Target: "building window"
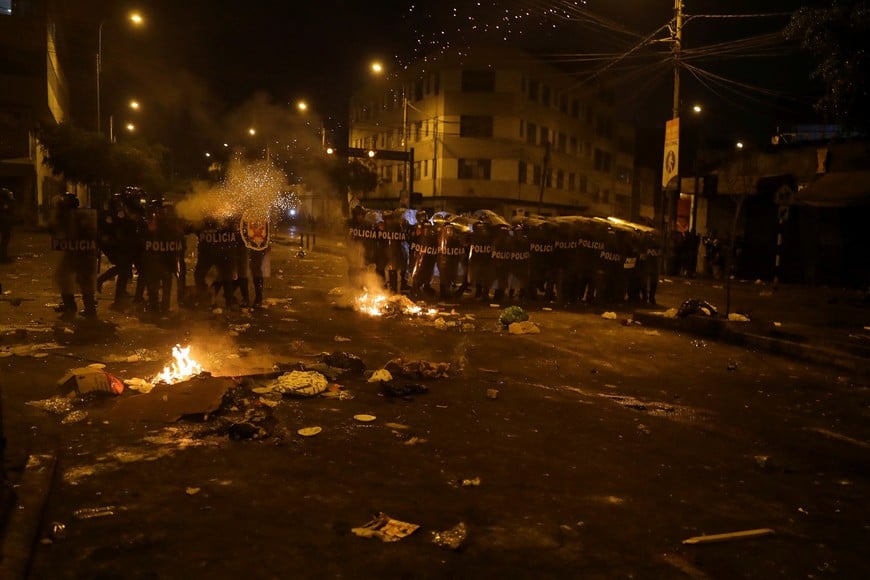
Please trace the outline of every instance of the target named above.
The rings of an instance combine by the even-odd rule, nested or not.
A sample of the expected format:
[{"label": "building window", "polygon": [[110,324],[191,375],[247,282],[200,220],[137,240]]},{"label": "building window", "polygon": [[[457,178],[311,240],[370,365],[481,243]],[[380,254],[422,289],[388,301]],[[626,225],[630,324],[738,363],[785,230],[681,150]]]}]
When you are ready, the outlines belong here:
[{"label": "building window", "polygon": [[421,176],[422,165],[422,161],[418,161],[414,163],[413,170],[413,174],[415,178]]},{"label": "building window", "polygon": [[563,170],[559,169],[556,173],[556,188],[559,189],[564,189],[564,174]]},{"label": "building window", "polygon": [[519,137],[522,138],[525,134],[525,122],[524,120],[520,120],[519,133]]},{"label": "building window", "polygon": [[542,169],[540,165],[536,164],[533,167],[533,185],[540,185],[542,181]]},{"label": "building window", "polygon": [[594,160],[593,165],[595,170],[603,172],[610,172],[611,168],[612,156],[610,152],[596,148],[594,154]]},{"label": "building window", "polygon": [[607,117],[603,116],[599,116],[596,120],[596,135],[605,138],[612,138],[613,130],[613,123],[611,119]]},{"label": "building window", "polygon": [[567,136],[561,132],[558,136],[558,151],[565,153],[567,152]]},{"label": "building window", "polygon": [[392,166],[383,166],[381,169],[381,177],[384,183],[392,183]]},{"label": "building window", "polygon": [[581,110],[580,103],[577,99],[572,99],[571,104],[571,115],[573,118],[580,119]]},{"label": "building window", "polygon": [[460,137],[492,137],[493,133],[493,118],[490,116],[482,116],[462,115],[460,118]]},{"label": "building window", "polygon": [[429,160],[425,160],[423,161],[422,172],[422,177],[428,177],[429,165]]},{"label": "building window", "polygon": [[397,177],[396,181],[399,183],[405,183],[405,163],[400,164],[396,165],[396,171]]},{"label": "building window", "polygon": [[560,95],[559,100],[559,109],[561,113],[566,114],[567,114],[568,108],[568,98],[564,95]]},{"label": "building window", "polygon": [[580,176],[579,185],[579,192],[582,193],[586,193],[588,189],[588,181],[587,176],[583,175],[584,176]]},{"label": "building window", "polygon": [[419,121],[414,123],[414,136],[413,141],[416,142],[420,141],[422,132],[423,122]]},{"label": "building window", "polygon": [[626,184],[630,184],[632,180],[632,173],[631,168],[624,166],[617,166],[616,173],[616,178],[617,182]]},{"label": "building window", "polygon": [[536,145],[536,139],[537,127],[535,123],[528,122],[527,126],[526,139],[527,144],[532,145]]},{"label": "building window", "polygon": [[528,175],[528,164],[524,161],[520,161],[518,167],[518,183],[523,184],[527,183]]},{"label": "building window", "polygon": [[568,190],[573,192],[575,190],[576,182],[576,177],[575,173],[571,172],[570,172],[568,176]]},{"label": "building window", "polygon": [[604,189],[601,191],[600,198],[600,202],[603,203],[609,203],[609,195],[610,193],[608,189]]},{"label": "building window", "polygon": [[529,80],[528,89],[528,98],[533,101],[538,101],[540,89],[539,84],[536,80]]},{"label": "building window", "polygon": [[462,92],[495,92],[495,71],[491,70],[463,70],[461,78],[461,88]]},{"label": "building window", "polygon": [[544,85],[542,88],[542,102],[545,106],[549,107],[551,104],[551,92],[549,86]]},{"label": "building window", "polygon": [[547,144],[549,141],[549,131],[547,127],[540,127],[540,143],[543,144]]},{"label": "building window", "polygon": [[458,179],[478,179],[489,180],[491,172],[491,160],[487,159],[466,159],[460,158],[458,161]]},{"label": "building window", "polygon": [[577,137],[572,136],[569,140],[569,144],[568,153],[575,156],[579,156],[578,141]]}]

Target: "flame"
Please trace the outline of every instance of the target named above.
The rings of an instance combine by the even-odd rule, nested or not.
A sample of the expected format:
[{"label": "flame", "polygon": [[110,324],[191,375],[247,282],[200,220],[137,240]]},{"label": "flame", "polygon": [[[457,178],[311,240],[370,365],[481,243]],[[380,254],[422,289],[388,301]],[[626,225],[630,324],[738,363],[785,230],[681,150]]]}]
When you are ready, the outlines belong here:
[{"label": "flame", "polygon": [[354,298],[354,305],[356,310],[369,315],[378,317],[386,315],[402,314],[416,316],[433,316],[437,314],[437,309],[425,309],[413,303],[410,299],[403,295],[392,295],[383,293],[373,292],[365,289],[361,295]]},{"label": "flame", "polygon": [[171,384],[186,380],[201,373],[203,369],[201,365],[189,356],[190,351],[190,347],[182,347],[176,344],[171,351],[175,361],[164,367],[163,371],[156,376],[154,382],[161,382]]}]

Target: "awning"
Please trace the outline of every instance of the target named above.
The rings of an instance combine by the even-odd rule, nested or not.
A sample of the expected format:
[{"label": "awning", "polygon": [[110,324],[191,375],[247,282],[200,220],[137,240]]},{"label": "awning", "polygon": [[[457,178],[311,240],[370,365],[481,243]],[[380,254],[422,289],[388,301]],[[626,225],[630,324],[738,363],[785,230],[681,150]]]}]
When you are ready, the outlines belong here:
[{"label": "awning", "polygon": [[828,173],[822,175],[804,187],[798,189],[794,197],[794,203],[799,204],[823,207],[842,207],[870,205],[870,171],[845,171]]}]

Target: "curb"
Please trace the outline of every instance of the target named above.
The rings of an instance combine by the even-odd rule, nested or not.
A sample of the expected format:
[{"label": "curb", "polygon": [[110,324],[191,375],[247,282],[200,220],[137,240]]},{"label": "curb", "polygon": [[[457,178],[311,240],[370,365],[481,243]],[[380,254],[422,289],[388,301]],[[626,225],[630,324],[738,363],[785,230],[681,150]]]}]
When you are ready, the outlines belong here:
[{"label": "curb", "polygon": [[57,455],[52,453],[30,455],[19,483],[15,486],[17,499],[11,506],[11,512],[5,522],[5,529],[0,546],[0,578],[14,580],[26,578],[39,532],[45,506],[55,473],[57,462]]},{"label": "curb", "polygon": [[682,318],[667,318],[652,311],[634,311],[632,318],[644,325],[679,332],[683,332],[714,340],[719,340],[735,345],[763,350],[798,360],[830,366],[863,374],[870,374],[866,359],[834,349],[798,342],[804,337],[797,337],[793,340],[766,336],[740,330],[738,326],[747,323],[729,321],[715,318],[693,315]]}]

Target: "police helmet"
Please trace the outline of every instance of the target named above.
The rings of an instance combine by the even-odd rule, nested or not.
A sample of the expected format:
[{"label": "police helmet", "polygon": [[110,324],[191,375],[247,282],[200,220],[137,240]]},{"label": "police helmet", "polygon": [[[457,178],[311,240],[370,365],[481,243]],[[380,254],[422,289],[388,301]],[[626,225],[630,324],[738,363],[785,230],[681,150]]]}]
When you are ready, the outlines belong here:
[{"label": "police helmet", "polygon": [[80,203],[78,197],[74,194],[70,192],[65,192],[61,198],[61,205],[66,209],[76,209],[80,207]]}]

